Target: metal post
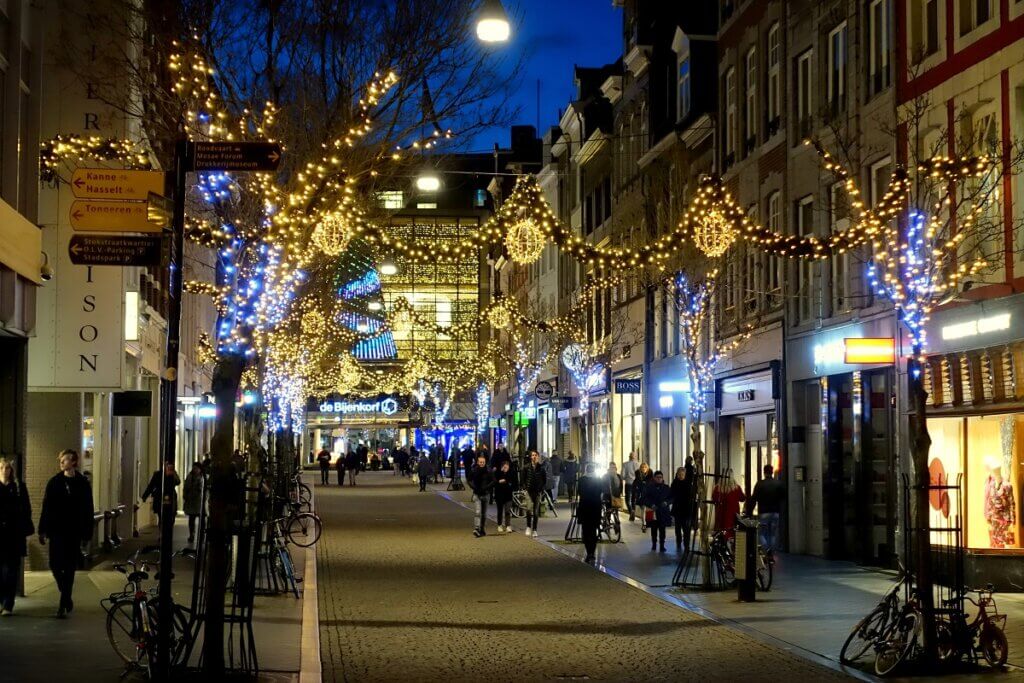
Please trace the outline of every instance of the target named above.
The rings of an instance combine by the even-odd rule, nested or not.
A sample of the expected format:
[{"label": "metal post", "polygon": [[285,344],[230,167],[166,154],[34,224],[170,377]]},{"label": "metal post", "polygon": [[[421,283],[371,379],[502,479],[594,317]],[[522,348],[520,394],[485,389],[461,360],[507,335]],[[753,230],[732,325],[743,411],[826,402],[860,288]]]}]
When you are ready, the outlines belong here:
[{"label": "metal post", "polygon": [[183,139],[176,143],[174,166],[172,237],[169,265],[170,270],[168,324],[165,370],[161,378],[161,394],[165,424],[163,450],[160,527],[160,550],[158,618],[158,678],[169,680],[171,667],[170,636],[173,616],[171,587],[174,519],[176,513],[173,494],[173,482],[168,480],[164,463],[175,461],[176,441],[176,427],[177,374],[180,340],[181,303],[183,288],[183,247],[187,141]]}]

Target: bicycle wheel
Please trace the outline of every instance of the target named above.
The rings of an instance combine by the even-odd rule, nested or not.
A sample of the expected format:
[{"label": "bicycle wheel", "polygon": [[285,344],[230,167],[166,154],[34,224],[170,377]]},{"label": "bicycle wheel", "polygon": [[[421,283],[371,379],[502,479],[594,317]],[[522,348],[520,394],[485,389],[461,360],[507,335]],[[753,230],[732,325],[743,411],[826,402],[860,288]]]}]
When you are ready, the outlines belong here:
[{"label": "bicycle wheel", "polygon": [[1008,643],[1004,631],[1000,627],[993,624],[989,624],[983,628],[979,637],[979,648],[988,664],[995,668],[1001,668],[1006,662],[1008,654]]},{"label": "bicycle wheel", "polygon": [[146,637],[141,622],[137,617],[136,601],[132,598],[122,598],[111,605],[108,610],[106,624],[106,629],[109,642],[117,655],[126,665],[135,666],[148,659],[146,655]]},{"label": "bicycle wheel", "polygon": [[759,589],[764,592],[769,591],[773,581],[773,563],[768,562],[765,555],[759,553],[758,565],[756,573],[756,577]]},{"label": "bicycle wheel", "polygon": [[886,620],[886,607],[879,605],[867,615],[860,620],[852,630],[845,641],[840,653],[840,663],[846,665],[851,664],[862,657],[874,644],[881,632],[882,626]]},{"label": "bicycle wheel", "polygon": [[296,581],[293,562],[288,552],[286,547],[283,546],[278,548],[279,562],[279,571],[286,590],[290,589],[297,599],[300,597]]},{"label": "bicycle wheel", "polygon": [[621,525],[617,511],[613,511],[611,515],[611,527],[609,536],[612,543],[620,543],[622,538]]},{"label": "bicycle wheel", "polygon": [[300,547],[309,547],[313,545],[318,541],[322,531],[322,524],[320,519],[313,513],[305,512],[293,515],[289,518],[286,529],[286,533],[289,541]]},{"label": "bicycle wheel", "polygon": [[954,629],[950,622],[945,620],[941,620],[936,622],[936,647],[938,660],[943,664],[951,664],[959,660],[963,654],[961,649],[954,634]]},{"label": "bicycle wheel", "polygon": [[513,497],[511,509],[512,516],[518,519],[524,517],[526,513],[526,507],[523,494],[519,491],[513,492]]},{"label": "bicycle wheel", "polygon": [[[173,603],[172,608],[171,658],[172,664],[178,664],[185,649],[185,645],[190,638],[188,619],[183,608],[179,605]],[[149,622],[152,633],[157,634],[159,627],[159,599],[157,598],[148,603],[151,615]]]},{"label": "bicycle wheel", "polygon": [[309,504],[312,498],[312,493],[310,487],[300,482],[297,487],[297,497],[300,503]]},{"label": "bicycle wheel", "polygon": [[878,648],[875,661],[875,672],[880,676],[886,676],[895,670],[908,656],[916,644],[920,621],[920,615],[916,612],[909,612],[900,616],[899,621],[885,636],[885,640]]}]

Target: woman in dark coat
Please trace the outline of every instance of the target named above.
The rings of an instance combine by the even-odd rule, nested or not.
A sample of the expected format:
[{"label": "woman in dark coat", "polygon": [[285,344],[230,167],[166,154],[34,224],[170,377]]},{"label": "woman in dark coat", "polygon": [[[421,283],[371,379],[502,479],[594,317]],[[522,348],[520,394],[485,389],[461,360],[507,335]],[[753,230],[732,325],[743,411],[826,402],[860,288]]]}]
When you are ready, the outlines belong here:
[{"label": "woman in dark coat", "polygon": [[695,477],[692,465],[685,467],[679,467],[671,484],[672,500],[672,515],[674,520],[677,551],[681,550],[685,540],[685,548],[690,548],[695,492],[693,484]]},{"label": "woman in dark coat", "polygon": [[515,472],[511,469],[510,461],[502,461],[499,467],[494,474],[496,483],[494,489],[494,496],[497,513],[498,532],[512,532],[511,521],[511,509],[513,498],[513,494],[518,488],[518,479]]},{"label": "woman in dark coat", "polygon": [[[670,487],[665,483],[662,471],[657,471],[650,482],[646,486],[640,499],[640,503],[645,509],[645,519],[649,518],[646,523],[651,532],[652,546],[651,551],[657,550],[660,541],[660,552],[666,552],[665,544],[666,528],[671,520],[671,507],[672,493]],[[646,511],[652,511],[654,515],[648,515]]]},{"label": "woman in dark coat", "polygon": [[92,538],[94,509],[91,487],[85,476],[78,472],[79,457],[76,450],[66,449],[60,453],[59,460],[61,471],[50,479],[46,485],[38,528],[39,540],[42,545],[49,543],[49,564],[60,593],[60,602],[57,614],[58,618],[63,618],[74,609],[72,598],[75,572],[82,560],[82,544]]},{"label": "woman in dark coat", "polygon": [[8,616],[12,614],[17,591],[21,560],[26,554],[27,547],[26,538],[34,532],[28,493],[24,486],[16,479],[13,464],[4,458],[0,458],[0,616]]},{"label": "woman in dark coat", "polygon": [[[161,511],[162,503],[161,490],[163,477],[158,469],[151,477],[150,481],[142,495],[142,501],[145,502],[148,498],[152,497],[152,503],[153,513],[159,518]],[[171,485],[170,495],[173,514],[176,515],[177,511],[177,503],[178,499],[177,488],[181,483],[180,478],[176,472],[173,463],[167,462],[164,467],[164,471]]]},{"label": "woman in dark coat", "polygon": [[183,491],[183,509],[188,518],[188,524],[189,534],[187,543],[190,545],[194,542],[196,523],[203,511],[202,507],[203,491],[205,480],[202,468],[200,463],[195,462],[190,473],[186,478]]}]

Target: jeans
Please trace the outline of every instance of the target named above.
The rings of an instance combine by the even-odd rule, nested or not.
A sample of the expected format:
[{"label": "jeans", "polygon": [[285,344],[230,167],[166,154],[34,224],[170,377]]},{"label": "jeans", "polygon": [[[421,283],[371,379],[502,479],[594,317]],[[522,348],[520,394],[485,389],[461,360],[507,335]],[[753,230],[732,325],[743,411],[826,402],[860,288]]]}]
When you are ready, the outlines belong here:
[{"label": "jeans", "polygon": [[487,508],[487,496],[477,496],[475,503],[475,514],[474,518],[475,528],[481,532],[485,531],[486,516]]},{"label": "jeans", "polygon": [[527,510],[526,514],[527,522],[527,528],[536,532],[543,492],[535,494],[527,493]]},{"label": "jeans", "polygon": [[596,550],[598,535],[599,523],[595,520],[589,520],[585,523],[581,523],[582,536],[588,559],[594,557]]},{"label": "jeans", "polygon": [[552,476],[551,479],[550,489],[552,500],[557,500],[559,489],[561,477],[560,475],[556,476]]},{"label": "jeans", "polygon": [[420,476],[419,481],[419,491],[423,492],[426,491],[427,481],[430,476],[425,474]]},{"label": "jeans", "polygon": [[329,484],[329,469],[322,466],[321,471],[321,484],[325,485]]},{"label": "jeans", "polygon": [[780,525],[780,513],[759,513],[758,520],[760,525],[760,542],[763,547],[774,552],[780,550],[778,545]]},{"label": "jeans", "polygon": [[197,522],[199,515],[188,514],[188,527],[189,533],[188,538],[191,542],[195,537],[195,531]]},{"label": "jeans", "polygon": [[356,479],[357,471],[356,469],[348,469],[348,477],[349,485],[353,487],[356,483]]},{"label": "jeans", "polygon": [[0,609],[4,609],[9,611],[13,610],[17,589],[19,573],[22,558],[14,556],[15,557],[8,557],[0,558]]},{"label": "jeans", "polygon": [[510,526],[512,517],[511,513],[512,501],[501,501],[496,504],[497,518],[497,522],[499,526]]},{"label": "jeans", "polygon": [[690,549],[692,530],[692,517],[683,517],[678,515],[674,517],[675,523],[675,528],[676,544],[678,548],[684,545],[684,540],[686,549]]},{"label": "jeans", "polygon": [[72,597],[75,575],[81,556],[80,543],[75,539],[50,538],[48,542],[50,546],[49,555],[49,565],[60,593],[60,607],[70,608],[72,604]]}]

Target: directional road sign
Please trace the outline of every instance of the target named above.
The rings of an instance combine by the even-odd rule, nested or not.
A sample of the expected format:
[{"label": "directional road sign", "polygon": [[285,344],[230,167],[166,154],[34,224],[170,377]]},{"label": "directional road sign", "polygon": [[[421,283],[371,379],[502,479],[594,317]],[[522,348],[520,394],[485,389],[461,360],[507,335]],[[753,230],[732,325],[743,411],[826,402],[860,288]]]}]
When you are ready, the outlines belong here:
[{"label": "directional road sign", "polygon": [[74,171],[71,180],[72,192],[77,199],[147,200],[149,193],[163,195],[165,190],[165,173],[157,171],[100,169],[96,168],[79,168]]},{"label": "directional road sign", "polygon": [[108,266],[142,266],[155,265],[160,262],[162,237],[149,235],[127,236],[100,236],[72,235],[68,249],[71,262],[77,265]]},{"label": "directional road sign", "polygon": [[191,144],[190,170],[197,171],[273,171],[278,168],[281,157],[281,147],[278,143],[260,142],[195,142]]},{"label": "directional road sign", "polygon": [[72,228],[77,232],[161,232],[161,226],[148,220],[148,202],[87,200],[74,200],[69,213]]}]

